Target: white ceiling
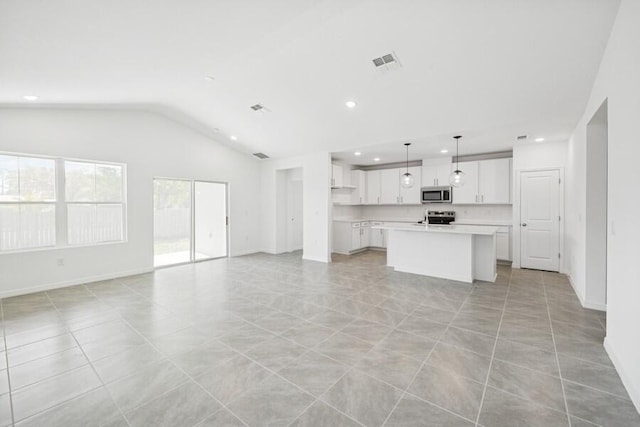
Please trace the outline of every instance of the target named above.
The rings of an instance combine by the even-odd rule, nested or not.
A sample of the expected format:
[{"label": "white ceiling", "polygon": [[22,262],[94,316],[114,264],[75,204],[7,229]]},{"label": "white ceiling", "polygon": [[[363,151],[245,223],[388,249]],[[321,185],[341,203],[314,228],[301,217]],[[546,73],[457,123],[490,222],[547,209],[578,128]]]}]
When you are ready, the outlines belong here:
[{"label": "white ceiling", "polygon": [[[360,150],[370,155],[375,151],[387,161],[404,160],[404,141],[415,141],[412,158],[432,157],[456,134],[466,135],[461,144],[461,154],[509,149],[516,135],[542,136],[550,140],[567,138],[583,112],[620,0],[360,0],[108,0],[0,0],[0,104],[7,106],[29,104],[21,98],[29,94],[39,95],[38,105],[140,105],[163,112],[246,152],[262,151],[275,158],[321,150],[338,152]],[[370,61],[394,50],[403,66],[395,71],[381,72]],[[256,114],[248,106],[261,102],[272,111]],[[359,104],[353,111],[343,106],[348,98]],[[238,136],[237,143],[228,139],[231,134]]]}]

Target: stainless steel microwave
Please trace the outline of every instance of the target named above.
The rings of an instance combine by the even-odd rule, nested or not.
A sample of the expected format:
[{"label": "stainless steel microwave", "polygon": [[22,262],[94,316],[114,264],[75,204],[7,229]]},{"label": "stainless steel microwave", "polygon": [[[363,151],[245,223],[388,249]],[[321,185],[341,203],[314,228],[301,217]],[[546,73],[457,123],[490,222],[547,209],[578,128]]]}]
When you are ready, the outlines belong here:
[{"label": "stainless steel microwave", "polygon": [[421,201],[423,204],[430,203],[452,203],[452,187],[449,186],[445,187],[421,187]]}]

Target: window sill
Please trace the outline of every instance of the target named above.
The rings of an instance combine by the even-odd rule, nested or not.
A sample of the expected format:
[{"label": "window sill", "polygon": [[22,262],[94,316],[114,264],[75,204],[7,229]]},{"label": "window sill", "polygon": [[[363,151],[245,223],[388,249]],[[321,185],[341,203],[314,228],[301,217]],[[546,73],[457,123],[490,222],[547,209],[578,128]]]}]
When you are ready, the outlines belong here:
[{"label": "window sill", "polygon": [[125,240],[95,243],[90,244],[74,245],[56,246],[52,246],[33,248],[29,248],[13,250],[0,251],[0,256],[4,255],[19,254],[38,252],[49,251],[53,251],[74,249],[79,248],[77,249],[96,247],[112,245],[124,244],[128,243],[128,239]]}]

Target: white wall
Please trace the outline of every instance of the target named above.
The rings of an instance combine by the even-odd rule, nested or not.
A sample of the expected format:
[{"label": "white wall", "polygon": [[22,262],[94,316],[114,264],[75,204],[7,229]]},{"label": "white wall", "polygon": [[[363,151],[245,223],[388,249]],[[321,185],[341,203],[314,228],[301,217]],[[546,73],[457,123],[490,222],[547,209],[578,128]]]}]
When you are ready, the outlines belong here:
[{"label": "white wall", "polygon": [[[519,268],[521,259],[520,236],[520,194],[519,190],[520,182],[520,171],[539,169],[559,169],[562,182],[561,197],[566,197],[568,185],[566,178],[564,177],[567,164],[568,150],[567,140],[558,142],[551,142],[516,144],[513,150],[513,170],[512,185],[513,197],[513,220],[512,249],[513,267]],[[561,255],[560,272],[566,272],[564,260],[566,256],[565,243],[565,234],[566,221],[564,208],[565,200],[560,202],[561,218],[565,218],[560,225],[560,249]]]},{"label": "white wall", "polygon": [[608,191],[607,306],[607,332],[605,346],[636,406],[640,409],[640,314],[640,227],[638,223],[640,169],[637,164],[640,157],[640,140],[638,136],[638,121],[640,117],[640,50],[638,42],[640,38],[640,3],[636,0],[623,0],[621,5],[585,111],[575,130],[569,143],[568,176],[570,180],[567,204],[567,246],[572,261],[569,267],[569,272],[577,292],[585,292],[585,242],[586,176],[589,172],[586,166],[586,126],[605,99],[608,103]]},{"label": "white wall", "polygon": [[[0,255],[0,297],[31,292],[48,288],[147,271],[153,269],[153,245],[152,180],[154,176],[186,178],[229,182],[230,206],[230,255],[237,255],[254,252],[260,247],[257,217],[260,211],[260,200],[256,195],[260,177],[258,160],[233,150],[162,116],[140,111],[33,109],[0,109],[0,151],[4,151],[126,163],[128,167],[128,242],[89,247],[46,250]],[[56,258],[64,258],[64,267],[57,267]]]},{"label": "white wall", "polygon": [[330,262],[330,236],[331,206],[330,181],[331,173],[330,156],[328,152],[321,152],[303,156],[280,159],[266,159],[261,162],[261,175],[259,196],[262,202],[260,211],[255,214],[262,230],[262,251],[269,253],[278,253],[284,251],[279,246],[278,232],[287,225],[278,224],[278,209],[286,208],[286,204],[277,203],[278,181],[282,179],[286,180],[286,174],[278,173],[278,171],[295,168],[302,168],[303,182],[303,259],[325,262]]}]

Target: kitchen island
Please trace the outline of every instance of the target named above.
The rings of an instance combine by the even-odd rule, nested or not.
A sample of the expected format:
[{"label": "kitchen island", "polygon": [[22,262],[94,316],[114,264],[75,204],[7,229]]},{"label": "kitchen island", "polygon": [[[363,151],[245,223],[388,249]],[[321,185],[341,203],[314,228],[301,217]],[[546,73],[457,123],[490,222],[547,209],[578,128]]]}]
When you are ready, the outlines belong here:
[{"label": "kitchen island", "polygon": [[398,271],[471,283],[476,280],[495,282],[496,276],[496,233],[499,227],[483,226],[406,224],[408,225],[376,226],[371,228],[387,230],[387,265]]}]

